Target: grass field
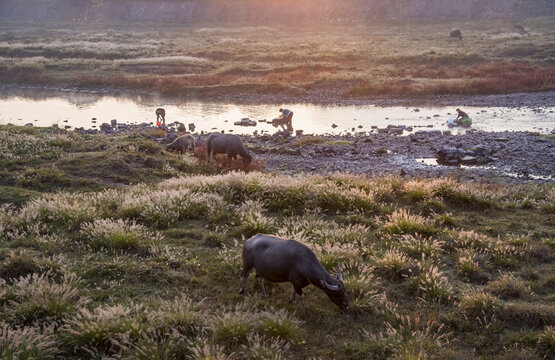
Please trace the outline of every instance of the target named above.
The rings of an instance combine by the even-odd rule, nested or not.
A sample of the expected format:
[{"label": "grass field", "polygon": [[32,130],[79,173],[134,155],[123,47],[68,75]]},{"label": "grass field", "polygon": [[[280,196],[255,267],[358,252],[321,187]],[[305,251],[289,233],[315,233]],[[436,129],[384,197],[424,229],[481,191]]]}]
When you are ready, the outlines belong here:
[{"label": "grass field", "polygon": [[[0,23],[0,80],[5,83],[34,84],[96,88],[143,89],[176,96],[208,98],[231,94],[242,95],[272,94],[294,96],[320,95],[335,98],[372,98],[386,96],[419,96],[433,94],[476,94],[552,90],[555,86],[555,31],[552,26],[553,18],[533,18],[522,22],[528,33],[516,33],[510,20],[497,20],[423,24],[362,24],[235,27],[208,27],[148,25],[82,25],[24,24]],[[452,27],[461,28],[464,38],[462,42],[447,37]]]},{"label": "grass field", "polygon": [[[0,216],[0,357],[7,359],[107,358],[142,359],[529,359],[552,358],[555,353],[555,188],[553,184],[525,185],[462,183],[452,179],[406,180],[390,177],[373,179],[346,174],[285,176],[260,172],[221,172],[194,158],[153,151],[160,146],[145,139],[126,136],[105,137],[70,134],[57,130],[1,127],[2,143],[2,168],[14,169],[18,179],[12,183],[4,180]],[[342,313],[321,291],[311,286],[305,289],[305,311],[288,302],[290,284],[266,284],[271,297],[261,297],[253,276],[248,280],[245,297],[238,295],[242,242],[259,231],[296,239],[311,247],[328,270],[341,265],[352,307]],[[147,172],[138,160],[136,175],[113,180],[112,159],[124,159],[130,154],[137,158],[148,155],[164,163],[164,171]],[[94,167],[96,180],[79,190],[74,169],[61,167],[77,155],[106,157],[93,164],[82,161],[81,176]],[[44,180],[51,172],[70,179],[67,188]],[[50,161],[53,169],[37,171]],[[11,202],[9,192],[19,195]]]}]

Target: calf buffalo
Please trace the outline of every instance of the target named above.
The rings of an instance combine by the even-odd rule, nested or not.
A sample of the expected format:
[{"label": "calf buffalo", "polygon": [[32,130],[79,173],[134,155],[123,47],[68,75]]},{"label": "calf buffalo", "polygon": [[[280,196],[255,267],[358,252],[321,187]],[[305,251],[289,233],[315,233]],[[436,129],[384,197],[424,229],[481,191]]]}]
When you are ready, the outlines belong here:
[{"label": "calf buffalo", "polygon": [[180,137],[179,137],[171,143],[167,145],[166,146],[166,151],[172,151],[177,152],[181,154],[183,154],[188,150],[192,150],[190,151],[194,152],[195,146],[195,140],[193,136],[189,134],[187,134]]}]

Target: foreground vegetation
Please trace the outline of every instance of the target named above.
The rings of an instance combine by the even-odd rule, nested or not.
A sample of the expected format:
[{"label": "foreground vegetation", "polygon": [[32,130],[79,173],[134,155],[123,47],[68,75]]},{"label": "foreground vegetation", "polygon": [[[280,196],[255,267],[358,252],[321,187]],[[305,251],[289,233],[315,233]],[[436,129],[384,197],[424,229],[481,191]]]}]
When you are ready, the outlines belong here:
[{"label": "foreground vegetation", "polygon": [[[215,174],[195,158],[158,152],[151,156],[165,162],[164,170],[145,171],[138,161],[136,176],[124,186],[114,186],[109,180],[79,191],[77,184],[69,183],[69,192],[54,192],[65,187],[33,188],[28,197],[4,197],[0,212],[0,357],[23,359],[85,358],[160,359],[475,359],[537,359],[553,357],[555,350],[555,242],[555,188],[552,184],[516,186],[461,183],[451,179],[405,180],[394,178],[371,179],[347,174],[293,177],[256,172]],[[311,247],[329,271],[341,264],[352,307],[344,314],[319,290],[309,286],[305,293],[305,312],[289,302],[290,284],[266,284],[271,298],[260,297],[254,278],[250,277],[244,298],[238,294],[243,240],[258,232],[271,233],[301,241]],[[12,140],[24,136],[28,146],[2,141],[2,164],[17,170],[18,160],[30,171],[49,155],[58,170],[77,153],[59,149],[90,149],[105,143],[111,157],[136,156],[158,146],[147,140],[134,137],[135,147],[129,148],[130,136],[105,137],[59,133],[49,130],[2,128]],[[97,161],[97,178],[109,179],[109,162]],[[25,181],[8,185],[13,193],[29,184]],[[184,171],[175,170],[175,164],[188,164]]]},{"label": "foreground vegetation", "polygon": [[[168,27],[159,25],[81,25],[25,24],[5,23],[0,26],[0,79],[3,83],[42,84],[96,88],[139,89],[152,90],[163,94],[207,98],[211,97],[268,94],[330,98],[371,98],[390,95],[413,96],[432,94],[474,94],[550,90],[555,88],[553,17],[524,20],[527,33],[518,33],[513,27],[513,22],[501,20],[473,21],[464,23],[379,25],[373,24],[231,27],[227,28],[190,26]],[[448,35],[451,27],[461,27],[465,40],[450,39]]]}]

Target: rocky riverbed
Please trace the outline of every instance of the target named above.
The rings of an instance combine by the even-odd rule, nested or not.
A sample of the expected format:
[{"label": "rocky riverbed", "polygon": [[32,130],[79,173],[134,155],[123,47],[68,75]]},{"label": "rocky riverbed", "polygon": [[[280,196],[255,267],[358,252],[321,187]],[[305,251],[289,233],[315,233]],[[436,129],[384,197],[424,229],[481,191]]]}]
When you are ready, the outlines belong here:
[{"label": "rocky riverbed", "polygon": [[[552,135],[544,136],[531,133],[515,132],[480,132],[470,131],[463,135],[452,135],[437,131],[418,131],[407,136],[398,136],[380,133],[376,133],[358,136],[328,136],[316,143],[300,146],[303,137],[264,136],[254,137],[246,137],[245,141],[255,154],[257,159],[264,162],[267,170],[289,173],[309,172],[307,173],[348,172],[373,176],[388,175],[399,175],[405,177],[420,177],[427,178],[445,176],[453,176],[474,181],[555,182],[555,139]],[[457,152],[458,161],[449,165],[440,165],[437,160],[446,149]]]},{"label": "rocky riverbed", "polygon": [[[428,178],[450,176],[472,181],[505,181],[517,183],[536,182],[555,182],[555,134],[550,135],[527,132],[489,132],[470,130],[463,134],[454,135],[450,132],[433,129],[415,129],[402,127],[379,128],[367,133],[358,133],[343,135],[306,135],[297,130],[296,136],[286,130],[272,134],[240,136],[246,145],[266,170],[290,174],[299,173],[316,173],[347,172],[372,176],[395,175],[409,178],[413,177]],[[127,131],[145,133],[152,128],[150,124],[130,125],[113,123],[102,124],[99,130],[75,129],[79,132],[104,134],[110,136],[115,133]],[[168,143],[187,130],[183,123],[170,124],[165,137],[148,136],[153,140],[162,143]],[[208,134],[194,134],[198,145],[202,145]],[[189,126],[188,131],[194,131],[194,127]]]}]

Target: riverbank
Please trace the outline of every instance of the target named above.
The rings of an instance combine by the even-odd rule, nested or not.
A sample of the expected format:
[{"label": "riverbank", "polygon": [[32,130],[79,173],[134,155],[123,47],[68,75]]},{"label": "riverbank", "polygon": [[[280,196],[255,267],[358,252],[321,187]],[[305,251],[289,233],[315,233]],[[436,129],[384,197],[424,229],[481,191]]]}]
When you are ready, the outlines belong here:
[{"label": "riverbank", "polygon": [[[555,72],[553,65],[554,36],[551,25],[553,18],[527,18],[522,24],[526,32],[516,30],[511,20],[435,23],[323,25],[301,24],[293,26],[169,26],[130,24],[116,26],[108,24],[39,24],[4,23],[0,28],[6,34],[0,38],[0,81],[5,84],[38,85],[71,88],[138,90],[184,99],[265,102],[290,102],[297,99],[302,102],[333,103],[348,101],[381,100],[388,97],[396,98],[423,99],[438,95],[504,94],[555,89]],[[465,40],[449,38],[451,27],[460,27]]]},{"label": "riverbank", "polygon": [[[327,136],[284,139],[281,135],[269,138],[261,137],[250,137],[247,141],[260,160],[264,161],[267,170],[288,173],[314,173],[345,172],[368,175],[374,177],[389,175],[399,176],[407,179],[416,178],[434,178],[450,176],[466,181],[523,183],[532,182],[554,182],[555,164],[553,157],[555,150],[555,136],[521,132],[486,132],[470,131],[461,135],[454,135],[436,130],[430,131],[417,131],[407,136],[400,136],[376,133],[362,136]],[[444,149],[456,149],[460,152],[454,165],[440,165],[437,161],[439,152]]]}]

